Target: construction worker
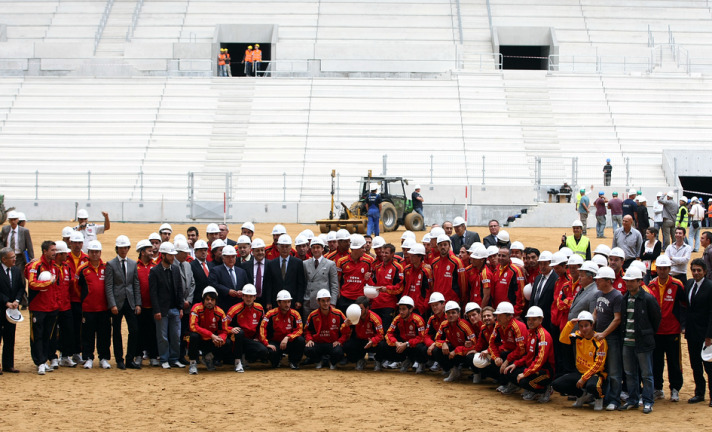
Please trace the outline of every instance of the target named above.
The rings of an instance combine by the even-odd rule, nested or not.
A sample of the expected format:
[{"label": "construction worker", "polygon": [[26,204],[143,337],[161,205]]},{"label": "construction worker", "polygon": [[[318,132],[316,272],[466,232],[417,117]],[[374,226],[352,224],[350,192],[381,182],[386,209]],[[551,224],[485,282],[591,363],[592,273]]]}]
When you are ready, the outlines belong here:
[{"label": "construction worker", "polygon": [[365,204],[367,212],[368,221],[367,234],[376,236],[380,235],[380,214],[382,206],[382,199],[378,191],[378,185],[372,185],[370,193],[367,195]]},{"label": "construction worker", "polygon": [[73,228],[84,235],[83,251],[87,253],[88,243],[91,241],[97,239],[97,235],[101,234],[110,229],[110,225],[109,214],[106,212],[101,212],[104,218],[104,225],[97,225],[93,223],[88,223],[88,212],[84,209],[77,210],[77,220],[79,224]]},{"label": "construction worker", "polygon": [[326,289],[321,289],[317,294],[318,309],[313,311],[309,316],[305,328],[305,336],[306,344],[304,353],[309,359],[309,363],[316,363],[316,368],[320,369],[328,363],[331,370],[335,370],[337,364],[344,356],[343,345],[350,336],[350,326],[345,324],[346,318],[342,312],[331,305],[331,292]]},{"label": "construction worker", "polygon": [[305,340],[303,336],[303,326],[301,316],[296,310],[291,308],[292,296],[288,291],[282,290],[276,295],[277,307],[267,312],[260,325],[259,332],[259,340],[269,349],[270,359],[273,368],[278,368],[283,353],[288,355],[289,367],[293,370],[299,369],[298,365],[303,355],[305,346]]},{"label": "construction worker", "polygon": [[245,76],[253,76],[253,53],[252,55],[253,50],[253,46],[248,46],[244,54],[242,61],[244,65],[244,70]]},{"label": "construction worker", "polygon": [[231,58],[227,48],[224,49],[225,57],[225,66],[226,72],[228,77],[232,77],[231,66]]},{"label": "construction worker", "polygon": [[234,340],[233,347],[235,372],[241,373],[245,371],[242,362],[243,357],[249,362],[253,362],[258,360],[266,362],[269,360],[269,351],[258,339],[259,326],[264,315],[264,310],[261,304],[255,302],[257,295],[257,291],[255,286],[251,284],[245,284],[242,289],[242,301],[231,307],[227,314],[228,331]]},{"label": "construction worker", "polygon": [[225,48],[221,48],[218,57],[218,76],[222,77],[226,77],[227,76],[226,69],[226,50]]},{"label": "construction worker", "polygon": [[573,221],[572,225],[573,235],[568,236],[564,235],[562,237],[562,241],[559,248],[567,247],[573,251],[576,254],[580,256],[585,260],[591,260],[591,254],[590,239],[583,232],[583,224],[580,219],[578,219]]},{"label": "construction worker", "polygon": [[262,52],[260,49],[260,45],[256,43],[252,52],[253,70],[254,75],[256,78],[259,74],[262,60]]},{"label": "construction worker", "polygon": [[190,362],[188,373],[192,375],[197,374],[197,361],[201,351],[208,370],[214,370],[216,353],[221,360],[227,356],[230,349],[230,341],[228,337],[228,331],[226,315],[222,309],[216,305],[218,294],[215,288],[208,286],[203,291],[203,301],[193,306],[190,313],[189,349],[188,353]]}]

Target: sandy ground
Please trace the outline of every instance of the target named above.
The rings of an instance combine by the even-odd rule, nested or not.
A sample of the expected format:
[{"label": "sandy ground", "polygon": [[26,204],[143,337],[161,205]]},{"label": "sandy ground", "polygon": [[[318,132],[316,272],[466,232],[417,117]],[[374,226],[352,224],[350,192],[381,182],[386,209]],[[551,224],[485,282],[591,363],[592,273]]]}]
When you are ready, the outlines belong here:
[{"label": "sandy ground", "polygon": [[[690,406],[684,402],[693,394],[692,375],[683,341],[685,383],[680,395],[683,402],[657,401],[653,414],[645,416],[640,412],[595,413],[589,409],[572,409],[569,402],[556,394],[548,405],[522,401],[519,396],[504,396],[494,391],[494,384],[473,385],[466,380],[456,383],[442,383],[442,375],[431,373],[421,376],[390,371],[375,373],[371,371],[355,372],[350,364],[334,371],[307,368],[297,371],[283,369],[269,370],[259,365],[239,375],[226,369],[208,373],[201,367],[199,376],[189,376],[185,369],[164,370],[146,367],[142,370],[61,369],[44,376],[37,376],[29,354],[29,326],[25,310],[25,321],[17,326],[16,366],[22,373],[0,375],[0,390],[4,395],[0,429],[39,430],[214,430],[218,429],[328,431],[338,428],[344,430],[469,430],[488,428],[513,430],[612,431],[697,430],[709,420],[712,410],[706,403]],[[118,234],[128,234],[133,244],[158,229],[158,225],[112,224],[112,230],[99,237],[105,247],[105,259],[113,258],[113,241]],[[551,250],[556,249],[563,229],[510,229],[512,239]],[[42,239],[57,239],[62,228],[70,223],[31,223],[27,226],[31,230],[37,252]],[[271,225],[258,224],[256,234],[268,241]],[[316,226],[288,224],[286,229],[293,235],[308,227],[316,232]],[[402,232],[385,234],[387,240],[396,242]],[[175,233],[184,232],[189,225],[173,225]],[[488,233],[486,227],[474,227],[481,236]]]}]

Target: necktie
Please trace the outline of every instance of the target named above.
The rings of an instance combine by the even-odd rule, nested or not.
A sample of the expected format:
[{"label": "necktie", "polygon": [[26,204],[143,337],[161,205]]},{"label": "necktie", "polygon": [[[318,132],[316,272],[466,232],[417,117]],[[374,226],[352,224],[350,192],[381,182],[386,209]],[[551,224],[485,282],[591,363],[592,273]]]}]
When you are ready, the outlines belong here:
[{"label": "necktie", "polygon": [[230,275],[232,280],[233,288],[236,287],[236,279],[234,271],[234,268],[230,268]]},{"label": "necktie", "polygon": [[318,268],[319,264],[319,262],[316,258],[314,261],[314,265],[315,269]]},{"label": "necktie", "polygon": [[124,276],[124,280],[126,281],[127,280],[127,276],[126,261],[127,260],[123,259],[122,258],[121,263]]},{"label": "necktie", "polygon": [[10,243],[10,247],[14,252],[15,250],[15,230],[12,230],[11,232]]},{"label": "necktie", "polygon": [[12,286],[12,282],[11,271],[9,267],[7,269],[7,274],[10,281],[10,286]]},{"label": "necktie", "polygon": [[285,277],[286,271],[286,263],[287,265],[286,259],[282,258],[281,271],[282,279],[286,278]]},{"label": "necktie", "polygon": [[546,277],[547,276],[542,276],[538,285],[535,292],[534,303],[537,303],[539,299],[541,288],[545,283]]},{"label": "necktie", "polygon": [[255,282],[257,294],[257,297],[261,297],[262,293],[262,278],[261,261],[257,261],[257,273],[255,277]]},{"label": "necktie", "polygon": [[209,276],[209,271],[205,262],[202,262],[202,267],[206,276]]},{"label": "necktie", "polygon": [[693,286],[690,292],[690,296],[689,300],[690,304],[691,304],[693,300],[697,293],[698,287],[699,289],[699,285],[696,281],[695,283],[694,281]]}]

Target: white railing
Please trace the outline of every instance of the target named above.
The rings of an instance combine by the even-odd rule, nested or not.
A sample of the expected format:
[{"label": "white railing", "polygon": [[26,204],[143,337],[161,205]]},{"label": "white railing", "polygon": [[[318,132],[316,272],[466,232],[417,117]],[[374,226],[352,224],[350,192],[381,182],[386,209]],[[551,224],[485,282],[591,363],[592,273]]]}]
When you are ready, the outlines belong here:
[{"label": "white railing", "polygon": [[95,35],[94,42],[94,54],[96,54],[96,51],[103,34],[103,32],[111,12],[113,6],[114,0],[108,0],[101,18]]},{"label": "white railing", "polygon": [[591,73],[595,74],[608,73],[629,73],[634,72],[647,73],[651,73],[653,68],[653,58],[651,53],[651,56],[609,56],[587,55],[549,55],[549,71],[555,72],[576,73]]},{"label": "white railing", "polygon": [[128,42],[132,39],[136,25],[137,25],[140,14],[144,1],[145,0],[138,0],[135,7],[132,15],[132,19],[127,32],[125,40]]}]

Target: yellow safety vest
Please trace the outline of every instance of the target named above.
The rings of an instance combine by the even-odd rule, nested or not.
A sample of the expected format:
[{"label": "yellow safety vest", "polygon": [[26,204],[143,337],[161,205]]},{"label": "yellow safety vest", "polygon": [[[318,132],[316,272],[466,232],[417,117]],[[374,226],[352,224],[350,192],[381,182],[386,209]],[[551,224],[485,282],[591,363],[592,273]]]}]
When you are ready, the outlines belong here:
[{"label": "yellow safety vest", "polygon": [[586,257],[586,253],[588,249],[590,241],[588,237],[582,235],[577,244],[575,239],[573,235],[567,237],[566,246],[571,249],[574,253],[580,255],[585,261]]},{"label": "yellow safety vest", "polygon": [[684,206],[680,206],[677,214],[676,221],[676,227],[679,227],[687,229],[688,225],[688,219],[689,213],[686,207]]}]

